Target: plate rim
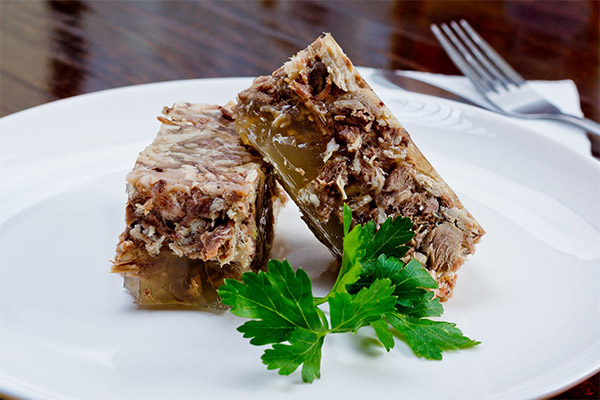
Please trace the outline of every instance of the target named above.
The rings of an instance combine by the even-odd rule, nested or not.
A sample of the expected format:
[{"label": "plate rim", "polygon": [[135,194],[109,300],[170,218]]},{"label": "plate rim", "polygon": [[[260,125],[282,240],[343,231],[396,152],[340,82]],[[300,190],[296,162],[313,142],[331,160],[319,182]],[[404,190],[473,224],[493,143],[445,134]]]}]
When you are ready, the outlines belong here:
[{"label": "plate rim", "polygon": [[[92,97],[108,95],[121,91],[125,91],[144,89],[155,87],[184,84],[193,84],[205,82],[217,82],[251,81],[257,77],[246,76],[248,77],[227,77],[199,78],[168,80],[116,87],[82,94],[52,101],[34,106],[5,116],[0,118],[0,124],[9,123],[15,118],[21,118],[28,113],[43,110],[48,107],[67,106],[71,102],[77,102]],[[497,121],[502,124],[506,124],[514,126],[523,131],[528,135],[533,135],[538,140],[552,144],[568,152],[592,166],[600,169],[600,160],[596,160],[591,154],[584,154],[573,148],[564,146],[554,140],[531,128],[516,124],[511,118],[477,106],[465,104],[447,99],[425,94],[407,91],[399,88],[398,92],[411,97],[426,99],[434,103],[438,102],[455,108],[473,112],[477,114],[482,114],[484,118],[490,118]],[[357,66],[357,68],[363,77],[374,72],[377,68]],[[4,133],[0,129],[0,136]]]}]

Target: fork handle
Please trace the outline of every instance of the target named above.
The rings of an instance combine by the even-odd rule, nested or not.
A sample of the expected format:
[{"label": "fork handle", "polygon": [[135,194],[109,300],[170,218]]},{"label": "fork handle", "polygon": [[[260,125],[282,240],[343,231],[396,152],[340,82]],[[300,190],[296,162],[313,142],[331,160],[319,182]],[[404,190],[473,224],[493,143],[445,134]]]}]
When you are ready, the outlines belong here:
[{"label": "fork handle", "polygon": [[585,130],[596,137],[596,138],[600,139],[600,125],[594,121],[584,117],[578,117],[566,114],[544,114],[542,118],[547,119],[556,120],[568,123],[576,126],[581,128]]}]

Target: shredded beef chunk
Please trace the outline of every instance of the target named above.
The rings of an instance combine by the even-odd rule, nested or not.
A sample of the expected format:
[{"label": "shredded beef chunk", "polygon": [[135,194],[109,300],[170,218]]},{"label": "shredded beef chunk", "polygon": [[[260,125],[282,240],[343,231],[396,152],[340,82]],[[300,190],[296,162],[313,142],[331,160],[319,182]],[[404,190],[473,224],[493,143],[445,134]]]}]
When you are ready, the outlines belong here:
[{"label": "shredded beef chunk", "polygon": [[443,301],[451,296],[456,280],[456,272],[468,256],[475,252],[475,245],[485,232],[416,146],[408,133],[358,73],[348,58],[330,35],[324,35],[292,58],[270,76],[257,78],[250,88],[240,93],[234,112],[237,128],[243,140],[254,147],[273,167],[278,179],[301,209],[304,219],[315,234],[337,256],[341,256],[343,203],[348,204],[353,211],[354,224],[374,220],[378,225],[391,216],[407,216],[413,220],[416,233],[410,255],[419,259],[436,279],[441,287],[436,293]]},{"label": "shredded beef chunk", "polygon": [[244,146],[235,128],[232,107],[179,103],[170,108],[165,108],[159,119],[163,124],[155,140],[139,156],[133,169],[127,176],[126,228],[120,238],[112,271],[124,274],[126,287],[140,305],[177,305],[220,307],[216,290],[225,278],[239,278],[243,272],[263,268],[273,239],[274,205],[284,200],[268,167],[257,153]]}]

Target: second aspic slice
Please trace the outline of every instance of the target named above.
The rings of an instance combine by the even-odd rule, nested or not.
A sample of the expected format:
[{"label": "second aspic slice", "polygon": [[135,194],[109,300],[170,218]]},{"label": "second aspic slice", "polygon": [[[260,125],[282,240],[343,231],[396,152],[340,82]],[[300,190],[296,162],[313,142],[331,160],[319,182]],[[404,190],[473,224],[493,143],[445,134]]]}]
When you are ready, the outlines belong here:
[{"label": "second aspic slice", "polygon": [[339,258],[342,247],[343,204],[348,204],[352,211],[354,223],[365,223],[372,220],[378,225],[391,216],[411,217],[415,234],[409,255],[420,261],[438,282],[437,296],[444,300],[451,296],[455,286],[457,271],[485,232],[413,142],[409,134],[364,80],[333,38],[328,34],[319,38],[270,75],[256,78],[251,87],[239,94],[235,114],[236,127],[245,142],[255,147],[274,168],[280,182],[300,208],[304,219],[316,236]]}]

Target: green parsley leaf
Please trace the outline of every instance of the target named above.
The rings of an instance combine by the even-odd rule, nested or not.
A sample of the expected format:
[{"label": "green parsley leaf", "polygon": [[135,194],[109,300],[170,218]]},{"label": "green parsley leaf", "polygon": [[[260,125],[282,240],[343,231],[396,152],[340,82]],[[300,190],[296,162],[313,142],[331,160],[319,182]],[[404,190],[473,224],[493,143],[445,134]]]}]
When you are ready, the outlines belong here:
[{"label": "green parsley leaf", "polygon": [[279,369],[279,375],[290,375],[302,364],[302,381],[309,383],[313,382],[315,378],[320,378],[320,370],[321,350],[324,339],[324,334],[319,335],[302,328],[297,328],[289,335],[288,340],[291,345],[281,344],[276,344],[270,349],[265,350],[262,359],[268,370]]},{"label": "green parsley leaf", "polygon": [[379,319],[389,312],[393,312],[396,299],[392,294],[394,289],[389,279],[382,279],[374,282],[368,288],[364,288],[354,295],[346,293],[340,293],[336,294],[329,299],[331,327],[331,332],[356,332],[359,328]]},{"label": "green parsley leaf", "polygon": [[397,298],[396,310],[400,313],[417,317],[434,316],[439,316],[444,312],[438,298],[434,298],[434,293],[425,289],[434,289],[438,287],[436,282],[416,259],[411,259],[409,263],[405,265],[401,260],[381,254],[376,260],[369,260],[363,267],[363,272],[357,282],[347,288],[349,293],[355,293],[362,288],[370,286],[375,280],[387,278],[391,280],[395,287],[394,294]]},{"label": "green parsley leaf", "polygon": [[[268,272],[244,273],[241,282],[228,278],[218,291],[224,304],[232,306],[231,311],[236,315],[254,319],[243,324],[238,329],[247,338],[251,338],[250,343],[254,345],[274,344],[272,349],[265,350],[263,361],[269,369],[279,369],[279,374],[288,375],[302,365],[302,377],[305,382],[312,382],[315,377],[320,377],[320,369],[321,349],[324,337],[327,332],[326,320],[323,313],[314,305],[311,282],[308,274],[301,268],[295,274],[289,262],[272,260],[268,263]],[[281,344],[286,341],[291,344]]]},{"label": "green parsley leaf", "polygon": [[437,321],[409,316],[404,316],[397,313],[386,316],[391,325],[405,337],[407,342],[415,354],[418,356],[434,360],[442,360],[442,350],[453,350],[467,348],[480,344],[480,342],[472,340],[462,334],[461,330],[456,328],[456,324],[441,321]]},{"label": "green parsley leaf", "polygon": [[379,340],[383,345],[388,353],[395,345],[393,333],[389,330],[389,326],[387,321],[383,319],[379,319],[371,323],[371,326],[374,330]]},{"label": "green parsley leaf", "polygon": [[347,204],[343,204],[343,228],[344,236],[347,236],[349,232],[351,227],[352,217],[352,212],[350,208]]},{"label": "green parsley leaf", "polygon": [[410,248],[403,245],[411,240],[415,236],[412,230],[412,222],[409,218],[397,217],[395,218],[389,218],[375,231],[375,226],[372,220],[365,226],[373,225],[367,229],[365,227],[365,231],[374,232],[371,236],[365,238],[364,244],[365,252],[363,262],[376,259],[383,254],[389,257],[402,258]]},{"label": "green parsley leaf", "polygon": [[236,315],[257,320],[247,322],[237,329],[247,338],[252,338],[250,343],[256,345],[279,343],[286,340],[290,333],[297,327],[315,331],[326,330],[314,304],[310,278],[304,270],[300,269],[295,274],[287,261],[271,260],[268,265],[269,272],[260,271],[256,273],[250,272],[242,274],[242,282],[231,279],[226,280],[224,285],[219,288],[218,292],[224,304],[232,306],[231,312]]}]

